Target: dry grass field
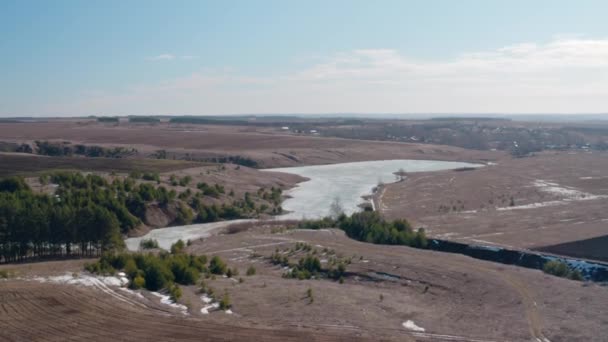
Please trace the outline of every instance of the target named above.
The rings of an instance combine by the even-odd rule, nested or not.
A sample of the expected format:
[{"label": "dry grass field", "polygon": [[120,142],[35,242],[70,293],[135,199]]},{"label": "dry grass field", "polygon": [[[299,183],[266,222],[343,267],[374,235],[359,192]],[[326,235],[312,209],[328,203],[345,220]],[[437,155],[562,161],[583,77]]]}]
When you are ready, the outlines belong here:
[{"label": "dry grass field", "polygon": [[50,172],[60,170],[109,172],[126,173],[136,170],[151,172],[166,172],[195,167],[206,164],[179,160],[164,160],[137,158],[96,158],[74,157],[51,157],[19,153],[0,153],[0,176],[22,175],[31,176],[45,172]]},{"label": "dry grass field", "polygon": [[87,121],[51,122],[28,123],[0,123],[0,140],[21,143],[39,140],[68,141],[74,143],[129,147],[138,149],[140,155],[149,155],[160,149],[166,150],[169,157],[202,159],[220,156],[243,156],[256,160],[261,167],[277,167],[336,163],[340,162],[391,159],[412,159],[457,160],[464,161],[486,159],[492,160],[498,158],[503,152],[476,151],[447,146],[407,143],[383,142],[291,135],[262,128],[238,126],[174,125],[165,123],[154,125],[139,125],[127,124],[118,126]]},{"label": "dry grass field", "polygon": [[[413,221],[415,225],[425,227],[431,236],[470,243],[492,244],[518,248],[530,249],[608,235],[608,214],[605,209],[608,203],[608,155],[602,152],[584,153],[541,153],[534,157],[514,159],[508,158],[498,161],[497,165],[491,165],[471,171],[450,171],[431,173],[410,174],[405,181],[388,185],[379,193],[382,213],[389,218],[405,217]],[[577,253],[578,258],[585,253]]]},{"label": "dry grass field", "polygon": [[[157,298],[145,292],[140,296],[111,287],[41,283],[32,277],[59,275],[82,270],[83,261],[46,262],[37,264],[0,266],[15,271],[14,278],[0,282],[0,340],[64,340],[68,338],[96,340],[269,340],[333,341],[340,340],[458,341],[603,341],[608,323],[602,312],[608,288],[597,285],[589,285],[546,275],[539,271],[495,264],[457,255],[412,249],[407,247],[373,245],[352,240],[335,230],[277,230],[277,225],[248,227],[235,234],[213,236],[193,243],[187,250],[196,254],[219,255],[232,267],[238,268],[243,282],[221,277],[205,281],[218,293],[229,292],[233,303],[232,314],[216,311],[201,315],[202,302],[194,286],[185,287],[181,303],[187,306],[187,314],[159,303]],[[343,285],[333,280],[300,280],[283,278],[284,269],[269,262],[269,257],[275,250],[288,251],[298,242],[308,243],[316,249],[321,260],[326,260],[330,254],[351,259]],[[256,275],[246,276],[245,270],[252,265],[257,269]],[[403,326],[408,320],[423,331]],[[314,296],[314,303],[306,296],[309,288]]]}]

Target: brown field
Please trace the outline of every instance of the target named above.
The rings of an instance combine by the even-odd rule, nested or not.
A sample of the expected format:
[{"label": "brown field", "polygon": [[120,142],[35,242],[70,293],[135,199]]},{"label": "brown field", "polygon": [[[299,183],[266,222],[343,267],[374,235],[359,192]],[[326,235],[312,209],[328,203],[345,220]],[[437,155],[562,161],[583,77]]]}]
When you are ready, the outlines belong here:
[{"label": "brown field", "polygon": [[[389,218],[405,217],[413,221],[416,226],[423,226],[431,236],[458,241],[507,246],[516,248],[533,249],[562,243],[608,235],[608,213],[605,209],[608,203],[608,154],[599,152],[587,153],[564,153],[543,153],[533,157],[517,159],[506,158],[493,165],[471,171],[451,171],[431,173],[410,174],[405,181],[388,185],[379,193],[382,213]],[[562,193],[534,185],[539,181],[553,183],[552,187],[560,188]]]},{"label": "brown field", "polygon": [[[341,231],[329,229],[316,231],[289,229],[293,223],[244,223],[216,231],[213,236],[193,242],[186,250],[195,254],[218,255],[240,271],[238,277],[205,280],[218,293],[230,293],[233,314],[217,311],[202,315],[203,304],[196,286],[182,286],[184,294],[179,303],[188,306],[187,315],[159,302],[159,298],[143,290],[140,296],[109,286],[87,286],[41,282],[33,278],[87,273],[83,271],[84,260],[52,261],[0,266],[0,270],[9,270],[10,279],[0,279],[0,341],[63,341],[68,340],[117,341],[292,341],[505,341],[563,342],[580,341],[604,341],[608,333],[608,320],[603,313],[608,302],[608,286],[572,281],[547,275],[539,271],[479,260],[460,255],[395,246],[368,244],[349,239]],[[160,184],[179,193],[189,189],[196,192],[196,182],[221,185],[236,194],[204,198],[209,203],[230,203],[262,188],[279,187],[287,190],[304,178],[229,164],[200,163],[178,159],[203,159],[220,156],[243,156],[257,161],[260,167],[294,166],[383,159],[419,159],[490,162],[481,169],[408,174],[404,181],[381,186],[373,201],[387,219],[407,218],[417,227],[425,227],[429,236],[462,242],[538,250],[588,259],[607,260],[605,244],[608,233],[608,152],[544,152],[528,158],[511,158],[506,152],[470,150],[451,146],[399,142],[355,140],[285,133],[275,127],[247,126],[147,124],[101,124],[85,118],[26,123],[0,123],[0,141],[27,143],[42,140],[135,148],[140,152],[136,158],[113,159],[76,157],[46,157],[26,154],[0,153],[0,176],[18,174],[34,176],[49,170],[98,171],[108,178],[113,170],[120,177],[133,170],[160,172]],[[298,241],[312,245],[323,264],[334,255],[351,260],[343,284],[329,279],[296,280],[281,277],[286,270],[271,264],[268,257],[274,252],[289,253]],[[171,224],[171,213],[150,209],[146,224],[133,234]],[[170,185],[170,175],[193,177],[187,186]],[[144,159],[159,149],[167,150],[168,160]],[[417,332],[403,326],[409,320],[426,330]],[[35,189],[46,191],[34,177],[28,180]],[[248,267],[254,265],[257,271],[254,276],[245,276]],[[292,263],[303,256],[303,252],[293,252]],[[314,293],[314,302],[307,298],[308,288]]]},{"label": "brown field", "polygon": [[[287,230],[277,234],[273,227],[252,227],[235,234],[214,236],[188,247],[189,252],[219,255],[239,270],[244,283],[222,277],[206,282],[218,292],[229,291],[233,303],[232,316],[217,310],[208,315],[200,314],[201,303],[194,286],[184,287],[185,295],[180,301],[189,307],[187,317],[159,303],[157,298],[147,295],[141,298],[113,289],[110,295],[94,287],[40,283],[33,280],[18,280],[38,275],[62,274],[78,270],[82,262],[75,261],[1,266],[17,271],[16,279],[2,281],[0,288],[0,340],[64,340],[69,337],[94,340],[275,340],[340,340],[451,341],[528,341],[546,338],[551,341],[601,341],[607,333],[608,321],[601,315],[608,289],[545,275],[539,271],[495,264],[457,255],[412,249],[407,247],[372,245],[351,240],[336,230]],[[327,258],[322,249],[334,250],[337,256],[352,258],[344,284],[329,280],[298,280],[281,278],[283,270],[266,259],[276,248],[287,250],[299,241],[309,243],[317,249],[320,258]],[[425,328],[424,332],[410,331],[401,325],[408,319]],[[256,276],[244,276],[248,265],[256,266]],[[310,303],[305,294],[309,287],[314,293],[314,302]]]},{"label": "brown field", "polygon": [[111,158],[58,157],[49,157],[29,154],[13,153],[0,153],[0,177],[20,174],[28,176],[50,171],[61,170],[89,171],[127,173],[134,170],[144,170],[150,172],[166,172],[204,165],[206,164],[191,162],[179,160],[161,160],[138,158],[121,159]]},{"label": "brown field", "polygon": [[493,160],[504,154],[501,152],[477,151],[447,146],[389,142],[382,142],[285,134],[264,128],[234,126],[176,125],[167,124],[145,125],[122,124],[118,126],[85,121],[57,122],[48,122],[0,124],[0,140],[21,143],[43,140],[69,141],[74,143],[122,146],[137,149],[141,155],[151,154],[160,149],[166,150],[169,157],[186,158],[208,158],[217,156],[234,155],[244,156],[254,159],[263,167],[273,167],[320,164],[355,161],[393,159],[471,160],[489,159]]}]

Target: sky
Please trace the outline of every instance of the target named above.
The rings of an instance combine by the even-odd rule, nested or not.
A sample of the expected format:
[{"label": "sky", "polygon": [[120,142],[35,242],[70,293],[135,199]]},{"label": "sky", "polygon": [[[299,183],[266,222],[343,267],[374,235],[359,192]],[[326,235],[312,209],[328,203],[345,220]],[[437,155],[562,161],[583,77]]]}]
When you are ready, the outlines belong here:
[{"label": "sky", "polygon": [[319,113],[509,113],[608,113],[608,1],[460,0],[391,1],[323,0],[264,1],[260,0],[188,1],[122,1],[2,0],[0,4],[0,116],[187,115]]}]

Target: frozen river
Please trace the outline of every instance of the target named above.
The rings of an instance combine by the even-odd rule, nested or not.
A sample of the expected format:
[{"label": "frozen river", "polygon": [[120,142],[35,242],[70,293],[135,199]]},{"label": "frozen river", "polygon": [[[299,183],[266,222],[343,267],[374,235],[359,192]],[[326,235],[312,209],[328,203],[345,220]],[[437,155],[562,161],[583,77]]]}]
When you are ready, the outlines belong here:
[{"label": "frozen river", "polygon": [[[459,162],[454,162],[419,160],[386,160],[297,167],[269,169],[264,171],[282,172],[296,174],[310,179],[284,193],[290,197],[283,202],[282,207],[290,213],[277,217],[277,219],[310,219],[323,217],[329,215],[331,203],[337,198],[346,214],[350,214],[358,210],[360,204],[364,202],[362,196],[370,194],[372,190],[379,182],[390,183],[398,180],[395,173],[401,170],[407,173],[444,170],[468,167],[480,167],[484,165]],[[153,230],[143,237],[125,239],[128,250],[138,250],[141,239],[156,239],[162,248],[169,249],[171,244],[180,239],[184,240],[201,238],[209,235],[211,231],[242,220],[237,220],[163,228]]]},{"label": "frozen river", "polygon": [[346,214],[350,214],[359,210],[359,205],[364,202],[362,196],[371,194],[372,189],[380,183],[391,183],[398,180],[395,173],[402,169],[406,173],[454,169],[468,167],[479,167],[484,165],[459,162],[431,161],[427,160],[386,160],[382,161],[372,161],[313,166],[294,167],[273,169],[266,170],[296,174],[311,179],[286,192],[291,198],[286,199],[282,205],[283,209],[291,212],[280,217],[285,219],[320,218],[329,215],[331,203],[337,198]]},{"label": "frozen river", "polygon": [[229,221],[222,221],[209,223],[205,223],[154,229],[144,236],[140,237],[129,238],[125,240],[126,247],[130,250],[135,251],[139,249],[140,242],[143,240],[152,239],[156,240],[161,248],[169,250],[172,244],[176,242],[180,239],[184,241],[197,239],[208,236],[210,235],[211,231],[224,227],[230,224],[241,222],[252,221],[250,220],[233,220]]}]

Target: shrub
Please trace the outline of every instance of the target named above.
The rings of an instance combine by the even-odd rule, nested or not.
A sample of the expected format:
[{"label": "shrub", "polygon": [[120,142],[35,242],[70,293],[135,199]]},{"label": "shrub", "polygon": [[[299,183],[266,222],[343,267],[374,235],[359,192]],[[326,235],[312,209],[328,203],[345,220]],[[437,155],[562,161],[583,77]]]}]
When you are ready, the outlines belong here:
[{"label": "shrub", "polygon": [[124,269],[125,272],[129,278],[133,279],[137,277],[139,275],[140,271],[137,267],[136,263],[133,259],[129,259],[126,263]]},{"label": "shrub", "polygon": [[190,183],[192,179],[191,176],[186,176],[182,178],[181,178],[179,182],[179,185],[182,186],[186,186]]},{"label": "shrub", "polygon": [[177,216],[175,222],[180,225],[186,225],[192,223],[193,219],[194,219],[194,215],[192,211],[188,206],[181,203],[178,205]]},{"label": "shrub", "polygon": [[175,302],[180,299],[182,295],[182,291],[180,287],[176,284],[171,284],[168,289],[170,297],[171,300]]},{"label": "shrub", "polygon": [[578,270],[572,270],[569,275],[568,278],[572,280],[581,281],[585,280],[584,279],[582,273]]},{"label": "shrub", "polygon": [[143,249],[157,249],[159,248],[158,241],[154,239],[145,239],[140,241],[140,248]]},{"label": "shrub", "polygon": [[135,277],[131,283],[132,284],[132,288],[135,289],[145,288],[146,287],[145,278],[140,275],[139,275]]},{"label": "shrub", "polygon": [[250,266],[247,270],[246,274],[247,276],[251,276],[256,274],[256,268],[254,266]]},{"label": "shrub", "polygon": [[582,273],[578,270],[571,268],[567,263],[557,260],[552,260],[547,262],[543,266],[543,270],[545,273],[560,277],[566,278],[579,281],[583,279]]},{"label": "shrub", "polygon": [[230,298],[228,292],[225,292],[220,301],[219,304],[221,310],[227,310],[231,308],[232,306]]},{"label": "shrub", "polygon": [[184,240],[179,239],[178,241],[171,245],[170,251],[171,249],[171,254],[175,254],[182,253],[184,248],[185,248],[185,243],[182,241]]},{"label": "shrub", "polygon": [[211,273],[221,275],[226,273],[227,271],[227,267],[223,260],[218,256],[214,256],[211,260],[209,266],[209,270]]},{"label": "shrub", "polygon": [[145,270],[144,269],[145,275],[145,283],[147,289],[153,291],[157,291],[167,286],[167,284],[173,281],[174,277],[173,275],[166,265],[165,265],[158,259],[151,258]]}]

